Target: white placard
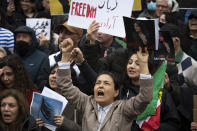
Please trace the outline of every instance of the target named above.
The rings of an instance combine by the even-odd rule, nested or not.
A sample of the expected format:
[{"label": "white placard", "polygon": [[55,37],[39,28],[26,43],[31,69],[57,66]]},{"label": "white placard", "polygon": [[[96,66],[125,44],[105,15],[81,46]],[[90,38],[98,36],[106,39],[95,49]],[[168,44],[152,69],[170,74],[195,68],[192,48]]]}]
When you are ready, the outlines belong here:
[{"label": "white placard", "polygon": [[26,26],[28,26],[32,28],[36,33],[36,37],[38,38],[38,37],[41,33],[45,36],[47,40],[50,40],[51,22],[51,19],[39,18],[27,18],[26,21]]},{"label": "white placard", "polygon": [[48,97],[36,92],[34,92],[33,95],[31,104],[30,109],[30,113],[36,120],[36,118],[40,118],[42,119],[44,123],[47,128],[53,131],[55,131],[56,127],[56,125],[54,121],[54,115],[58,114],[61,115],[61,113],[63,106],[63,102],[59,101],[58,98],[55,99]]},{"label": "white placard", "polygon": [[[41,94],[41,95],[49,97],[57,100],[62,102],[63,103],[63,107],[61,111],[61,115],[62,114],[68,102],[66,98],[63,96],[50,89],[46,87],[45,86]],[[45,122],[45,125],[47,128],[52,130],[53,131],[57,130],[56,129],[56,127],[52,125],[46,124]]]},{"label": "white placard", "polygon": [[85,29],[87,29],[93,20],[95,20],[100,23],[100,27],[99,32],[105,33],[124,38],[125,36],[125,31],[124,24],[122,16],[125,16],[130,17],[131,15],[133,4],[133,0],[84,0],[72,0],[70,8],[68,23],[69,25]]},{"label": "white placard", "polygon": [[62,102],[63,103],[63,107],[61,113],[62,114],[68,102],[66,98],[63,96],[50,89],[46,87],[45,86],[41,94],[41,95],[49,97],[57,100]]}]

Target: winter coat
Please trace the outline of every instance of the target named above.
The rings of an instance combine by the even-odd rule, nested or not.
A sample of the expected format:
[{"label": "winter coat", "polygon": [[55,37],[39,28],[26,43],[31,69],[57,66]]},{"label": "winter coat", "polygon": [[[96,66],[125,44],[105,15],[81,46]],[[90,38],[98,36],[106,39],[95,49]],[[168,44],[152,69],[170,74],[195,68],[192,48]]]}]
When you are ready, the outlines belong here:
[{"label": "winter coat", "polygon": [[15,33],[16,36],[16,33],[22,32],[26,32],[31,34],[32,38],[31,48],[27,54],[23,57],[21,57],[18,53],[16,49],[14,50],[15,54],[23,63],[31,78],[34,83],[37,83],[37,77],[44,66],[44,63],[48,60],[47,55],[37,49],[36,50],[37,45],[37,41],[36,36],[34,30],[29,27],[25,26],[21,26],[17,28],[14,33]]},{"label": "winter coat", "polygon": [[[170,94],[164,89],[163,90],[163,91],[161,103],[160,121],[160,127],[155,131],[179,131],[180,129],[180,125],[179,127],[180,122],[180,118],[173,100]],[[126,86],[122,86],[121,90],[120,91],[120,99],[128,99],[137,95],[138,94],[141,87],[132,85],[132,84],[127,83]],[[137,122],[133,122],[132,126],[131,131],[142,131],[136,123]]]},{"label": "winter coat", "polygon": [[195,87],[196,87],[197,90],[197,87],[197,61],[192,58],[192,57],[188,55],[184,52],[181,50],[175,57],[175,62],[177,63],[178,73],[179,82],[182,84],[185,83],[190,86]]},{"label": "winter coat", "polygon": [[[139,94],[135,97],[125,101],[126,100],[118,100],[114,101],[102,124],[101,125],[101,131],[130,131],[131,125],[133,120],[138,114],[142,113],[152,98],[152,88],[153,86],[152,79],[148,79],[150,80],[141,80],[141,89]],[[79,89],[74,86],[73,86],[70,73],[70,69],[59,69],[58,72],[58,78],[57,80],[58,86],[61,90],[63,95],[67,98],[68,101],[75,105],[78,110],[81,110],[83,118],[82,121],[82,131],[97,131],[98,121],[98,109],[97,105],[98,103],[94,100],[93,96],[88,96],[85,94],[79,91]]]},{"label": "winter coat", "polygon": [[197,93],[197,88],[195,87],[188,86],[187,84],[180,85],[174,82],[171,82],[171,84],[169,92],[171,93],[172,97],[175,102],[177,110],[180,115],[181,122],[180,126],[181,125],[180,131],[191,131],[191,123],[193,120],[193,95],[196,95]]}]

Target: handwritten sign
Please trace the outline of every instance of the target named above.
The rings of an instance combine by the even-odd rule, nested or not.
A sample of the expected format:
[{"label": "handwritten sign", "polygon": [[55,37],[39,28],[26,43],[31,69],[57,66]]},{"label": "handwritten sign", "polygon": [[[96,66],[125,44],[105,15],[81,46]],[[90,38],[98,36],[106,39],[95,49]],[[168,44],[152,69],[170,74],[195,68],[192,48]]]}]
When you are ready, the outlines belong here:
[{"label": "handwritten sign", "polygon": [[124,24],[122,16],[126,16],[130,18],[132,10],[133,0],[128,0],[124,1],[120,0],[85,0],[87,1],[81,0],[72,0],[71,2],[69,16],[68,23],[69,25],[85,29],[87,29],[93,20],[95,20],[100,23],[99,33],[100,32],[120,37],[125,37],[125,33]]},{"label": "handwritten sign", "polygon": [[38,39],[39,35],[43,34],[46,38],[48,40],[50,40],[51,22],[51,19],[35,18],[27,18],[26,21],[26,25],[32,28],[36,33],[36,36]]}]

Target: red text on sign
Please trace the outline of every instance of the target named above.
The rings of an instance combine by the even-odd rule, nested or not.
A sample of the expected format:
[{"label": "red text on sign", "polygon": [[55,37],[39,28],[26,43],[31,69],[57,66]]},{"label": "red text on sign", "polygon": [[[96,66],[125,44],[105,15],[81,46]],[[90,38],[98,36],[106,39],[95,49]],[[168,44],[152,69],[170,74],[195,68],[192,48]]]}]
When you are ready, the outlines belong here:
[{"label": "red text on sign", "polygon": [[96,18],[96,14],[97,8],[89,5],[89,4],[86,3],[72,2],[71,9],[71,15],[82,16],[82,17],[91,18]]}]

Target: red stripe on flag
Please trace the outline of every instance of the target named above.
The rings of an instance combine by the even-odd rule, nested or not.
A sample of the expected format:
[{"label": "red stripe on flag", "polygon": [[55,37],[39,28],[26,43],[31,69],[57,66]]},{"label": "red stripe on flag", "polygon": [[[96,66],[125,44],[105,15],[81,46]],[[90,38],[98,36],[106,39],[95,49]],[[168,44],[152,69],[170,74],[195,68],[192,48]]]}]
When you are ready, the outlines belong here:
[{"label": "red stripe on flag", "polygon": [[160,116],[161,104],[157,107],[156,111],[156,115],[152,115],[148,121],[149,122],[144,121],[141,128],[143,131],[151,131],[153,129],[158,129],[160,125]]}]

